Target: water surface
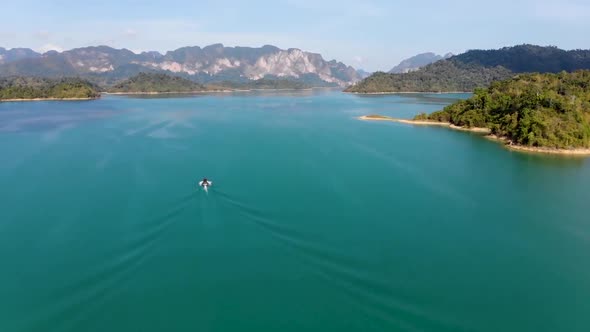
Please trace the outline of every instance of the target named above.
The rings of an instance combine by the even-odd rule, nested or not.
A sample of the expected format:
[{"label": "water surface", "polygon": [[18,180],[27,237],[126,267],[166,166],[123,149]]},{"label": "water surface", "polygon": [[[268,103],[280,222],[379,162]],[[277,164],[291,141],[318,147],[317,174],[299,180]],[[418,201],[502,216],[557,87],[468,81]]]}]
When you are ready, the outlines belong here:
[{"label": "water surface", "polygon": [[[513,152],[473,134],[432,127],[414,127],[397,123],[357,121],[357,115],[378,114],[409,118],[418,113],[435,111],[464,95],[355,96],[324,90],[296,92],[248,93],[150,98],[108,97],[88,102],[0,103],[0,263],[0,331],[574,331],[590,331],[590,220],[587,207],[590,190],[590,162],[586,159],[540,156]],[[208,195],[194,187],[204,175],[215,182]]]}]

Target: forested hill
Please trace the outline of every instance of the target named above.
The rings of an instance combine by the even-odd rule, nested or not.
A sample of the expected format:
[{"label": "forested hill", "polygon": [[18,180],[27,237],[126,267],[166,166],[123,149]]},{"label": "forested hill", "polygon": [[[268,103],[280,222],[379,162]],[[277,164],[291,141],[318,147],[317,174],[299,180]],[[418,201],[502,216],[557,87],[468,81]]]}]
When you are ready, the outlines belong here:
[{"label": "forested hill", "polygon": [[157,73],[139,73],[139,74],[116,84],[108,92],[133,93],[151,93],[189,92],[204,91],[208,89],[203,85],[180,77]]},{"label": "forested hill", "polygon": [[560,148],[590,148],[590,70],[581,70],[571,73],[563,72],[556,74],[522,74],[504,81],[494,82],[488,89],[477,89],[470,99],[460,101],[429,115],[423,113],[414,119],[448,122],[461,127],[485,127],[491,129],[493,134],[509,139],[512,143],[526,146]]},{"label": "forested hill", "polygon": [[262,79],[254,80],[246,82],[234,82],[228,81],[219,83],[218,86],[223,89],[240,90],[261,90],[274,89],[283,90],[281,89],[293,90],[308,89],[314,86],[305,83],[301,81],[296,81],[287,79],[275,78],[272,79],[268,78],[264,78]]},{"label": "forested hill", "polygon": [[496,50],[474,50],[433,63],[413,72],[401,74],[395,74],[377,73],[346,89],[345,92],[366,93],[397,92],[442,92],[471,91],[479,87],[487,87],[493,81],[507,79],[518,73],[534,72],[545,73],[556,73],[562,71],[573,71],[579,69],[590,69],[590,50],[575,50],[567,51],[554,47],[544,47],[532,45],[520,45]]},{"label": "forested hill", "polygon": [[87,99],[98,98],[100,94],[97,87],[87,81],[77,78],[71,78],[53,79],[29,77],[10,77],[6,78],[0,78],[0,100],[7,100],[46,99]]},{"label": "forested hill", "polygon": [[545,47],[533,45],[518,45],[520,46],[508,47],[496,50],[472,50],[451,58],[455,61],[466,64],[470,64],[487,67],[503,66],[515,73],[522,73],[526,72],[555,73],[563,71],[569,72],[580,69],[590,69],[590,50],[573,50],[567,51],[551,46]]}]

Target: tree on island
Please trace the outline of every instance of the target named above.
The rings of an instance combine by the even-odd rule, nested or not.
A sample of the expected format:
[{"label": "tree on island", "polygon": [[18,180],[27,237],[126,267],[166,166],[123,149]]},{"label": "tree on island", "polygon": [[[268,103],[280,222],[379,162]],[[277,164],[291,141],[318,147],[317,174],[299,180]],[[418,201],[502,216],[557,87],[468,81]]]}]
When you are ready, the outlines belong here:
[{"label": "tree on island", "polygon": [[492,83],[488,89],[476,89],[471,98],[457,102],[429,115],[423,114],[416,116],[414,120],[425,120],[446,122],[463,127],[485,127],[491,129],[492,134],[506,138],[515,144],[536,147],[569,148],[590,148],[590,71],[582,70],[571,73],[563,72],[556,74],[522,74],[510,79]]},{"label": "tree on island", "polygon": [[35,77],[9,77],[0,79],[0,100],[13,99],[71,99],[96,98],[100,96],[98,88],[93,84],[85,80],[77,78],[73,78],[51,79]]}]

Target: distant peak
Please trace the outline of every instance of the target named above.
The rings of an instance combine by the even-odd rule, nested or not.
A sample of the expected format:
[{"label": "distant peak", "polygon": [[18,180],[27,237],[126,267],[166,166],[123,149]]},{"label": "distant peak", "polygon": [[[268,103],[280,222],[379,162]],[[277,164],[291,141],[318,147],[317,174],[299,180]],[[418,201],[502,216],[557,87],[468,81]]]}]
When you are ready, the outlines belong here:
[{"label": "distant peak", "polygon": [[221,43],[215,43],[217,44],[212,44],[204,47],[203,49],[205,50],[210,49],[215,49],[224,48],[224,45]]},{"label": "distant peak", "polygon": [[203,82],[228,81],[240,82],[270,77],[300,81],[308,84],[324,86],[345,85],[358,81],[360,77],[353,68],[335,60],[325,61],[321,54],[308,52],[297,48],[282,49],[268,44],[259,47],[235,46],[227,47],[220,43],[215,43],[204,47],[194,46],[182,47],[172,51],[167,51],[164,55],[156,51],[117,49],[104,45],[75,48],[61,53],[53,52],[47,53],[33,64],[28,59],[41,56],[25,54],[8,54],[2,51],[2,65],[0,69],[6,68],[17,74],[61,76],[67,75],[93,76],[100,75],[101,80],[109,84],[121,79],[128,78],[140,72],[152,72],[171,73]]},{"label": "distant peak", "polygon": [[262,49],[267,50],[272,50],[277,51],[281,49],[279,48],[278,47],[273,45],[270,45],[266,44],[268,45],[264,45],[263,44]]},{"label": "distant peak", "polygon": [[434,62],[444,59],[445,57],[436,54],[432,52],[424,52],[403,60],[396,66],[390,70],[390,73],[405,73],[417,70],[418,69]]},{"label": "distant peak", "polygon": [[160,52],[156,51],[145,51],[138,53],[142,55],[159,56],[163,56]]}]

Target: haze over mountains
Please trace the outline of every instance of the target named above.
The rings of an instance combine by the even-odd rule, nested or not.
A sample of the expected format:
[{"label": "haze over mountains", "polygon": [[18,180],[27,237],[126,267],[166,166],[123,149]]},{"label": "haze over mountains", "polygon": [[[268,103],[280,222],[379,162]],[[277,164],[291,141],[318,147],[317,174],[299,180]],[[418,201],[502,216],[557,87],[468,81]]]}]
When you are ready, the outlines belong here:
[{"label": "haze over mountains", "polygon": [[396,66],[389,71],[389,73],[405,73],[417,70],[422,67],[434,62],[454,56],[452,53],[448,53],[443,56],[430,52],[426,53],[422,53],[411,57],[402,61]]},{"label": "haze over mountains", "polygon": [[214,44],[202,48],[197,46],[180,48],[163,54],[154,51],[137,54],[125,49],[117,49],[106,46],[101,46],[78,48],[62,52],[52,51],[41,54],[29,49],[8,49],[0,48],[0,76],[36,76],[49,77],[80,76],[108,84],[144,72],[162,72],[185,77],[198,82],[205,83],[226,81],[241,82],[266,78],[288,78],[319,86],[346,86],[361,79],[359,73],[353,68],[335,60],[327,61],[319,54],[308,52],[293,48],[285,50],[268,45],[259,48],[245,47],[225,47],[221,44]]},{"label": "haze over mountains", "polygon": [[404,92],[445,92],[472,91],[476,88],[489,86],[491,82],[509,78],[519,73],[537,72],[542,73],[555,73],[563,71],[571,72],[580,69],[590,69],[590,50],[564,50],[551,46],[541,46],[525,44],[493,50],[472,50],[430,64],[415,71],[399,74],[378,72],[348,88],[347,92],[365,93]]},{"label": "haze over mountains", "polygon": [[6,49],[0,46],[0,65],[6,63],[28,58],[36,58],[41,56],[41,54],[27,48],[20,48]]},{"label": "haze over mountains", "polygon": [[389,73],[378,72],[371,74],[336,61],[327,61],[319,54],[307,52],[295,48],[283,49],[268,45],[259,48],[247,47],[226,47],[221,44],[214,44],[202,48],[197,46],[180,48],[163,54],[154,51],[137,54],[126,49],[117,49],[106,46],[98,46],[78,48],[62,52],[50,51],[42,54],[26,48],[10,49],[0,48],[0,77],[16,76],[56,78],[67,77],[81,77],[101,86],[108,87],[143,72],[168,74],[182,77],[201,84],[211,84],[236,88],[246,88],[255,83],[259,86],[270,88],[337,86],[343,87],[350,86],[346,91],[364,93],[399,92],[435,92],[472,91],[478,87],[485,87],[494,81],[509,78],[518,73],[572,71],[578,69],[590,69],[590,50],[564,50],[550,46],[545,47],[525,44],[493,50],[472,50],[455,56],[424,53],[404,60]]}]

